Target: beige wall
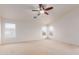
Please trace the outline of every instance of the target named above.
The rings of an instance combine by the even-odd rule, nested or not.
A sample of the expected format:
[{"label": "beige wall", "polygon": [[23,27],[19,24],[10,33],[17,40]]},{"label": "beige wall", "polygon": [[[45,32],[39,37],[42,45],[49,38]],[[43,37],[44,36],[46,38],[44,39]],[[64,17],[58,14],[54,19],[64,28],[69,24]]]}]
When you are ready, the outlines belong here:
[{"label": "beige wall", "polygon": [[53,24],[54,28],[55,26],[56,33],[56,37],[54,37],[58,40],[63,41],[68,43],[75,44],[79,45],[79,8],[76,9],[68,13],[63,17],[60,19],[58,20],[61,20]]}]

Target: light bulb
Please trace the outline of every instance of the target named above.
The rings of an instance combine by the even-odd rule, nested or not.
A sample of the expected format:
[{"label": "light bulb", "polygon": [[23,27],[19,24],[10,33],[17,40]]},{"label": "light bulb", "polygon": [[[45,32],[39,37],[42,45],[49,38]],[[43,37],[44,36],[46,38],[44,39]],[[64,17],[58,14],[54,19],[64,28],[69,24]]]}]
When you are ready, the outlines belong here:
[{"label": "light bulb", "polygon": [[44,10],[41,10],[40,13],[43,14],[44,14]]}]

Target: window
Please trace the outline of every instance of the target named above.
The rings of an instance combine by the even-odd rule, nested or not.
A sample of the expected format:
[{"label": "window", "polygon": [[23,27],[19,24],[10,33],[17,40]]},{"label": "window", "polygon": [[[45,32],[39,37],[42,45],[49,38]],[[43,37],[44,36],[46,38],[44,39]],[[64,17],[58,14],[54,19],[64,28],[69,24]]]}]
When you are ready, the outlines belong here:
[{"label": "window", "polygon": [[54,29],[53,26],[52,26],[46,25],[48,26],[43,26],[41,30],[42,34],[42,36],[44,39],[48,39],[52,38],[54,33]]},{"label": "window", "polygon": [[11,23],[5,23],[5,34],[4,32],[5,38],[15,38],[16,36],[16,25]]}]

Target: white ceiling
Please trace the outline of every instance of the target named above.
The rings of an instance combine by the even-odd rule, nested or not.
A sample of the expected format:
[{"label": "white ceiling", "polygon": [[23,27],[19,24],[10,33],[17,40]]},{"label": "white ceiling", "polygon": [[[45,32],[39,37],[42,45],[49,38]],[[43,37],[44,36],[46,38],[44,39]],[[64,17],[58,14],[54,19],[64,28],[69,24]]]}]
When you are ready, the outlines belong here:
[{"label": "white ceiling", "polygon": [[[5,18],[7,18],[19,20],[21,19],[22,20],[26,20],[24,19],[29,20],[33,20],[33,16],[37,14],[31,10],[34,9],[38,8],[38,5],[34,4],[19,4],[21,5],[17,4],[12,4],[14,5],[8,4],[10,5],[0,5],[0,15]],[[55,20],[59,20],[59,18],[63,17],[65,15],[70,12],[70,11],[75,9],[79,7],[79,5],[74,5],[70,4],[72,5],[66,4],[52,4],[50,5],[54,7],[54,9],[50,11],[49,12],[50,15],[49,16],[45,15],[43,15],[37,18],[40,19],[45,19],[43,20],[47,19],[50,19],[54,21]],[[45,21],[50,22],[48,20]],[[50,6],[49,4],[48,6]],[[42,22],[43,22],[43,21],[42,20]]]}]

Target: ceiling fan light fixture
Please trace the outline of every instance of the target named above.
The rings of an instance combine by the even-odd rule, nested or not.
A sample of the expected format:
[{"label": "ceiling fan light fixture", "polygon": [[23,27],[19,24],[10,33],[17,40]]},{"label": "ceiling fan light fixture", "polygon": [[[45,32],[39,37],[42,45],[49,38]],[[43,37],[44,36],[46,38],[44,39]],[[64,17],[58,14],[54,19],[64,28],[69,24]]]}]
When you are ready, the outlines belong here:
[{"label": "ceiling fan light fixture", "polygon": [[44,10],[40,10],[40,13],[43,14],[44,14]]},{"label": "ceiling fan light fixture", "polygon": [[49,15],[48,11],[52,9],[53,9],[53,7],[49,7],[47,8],[42,4],[37,5],[40,6],[35,10],[31,10],[33,11],[37,11],[38,13],[36,17],[33,18],[35,19],[42,14]]}]

